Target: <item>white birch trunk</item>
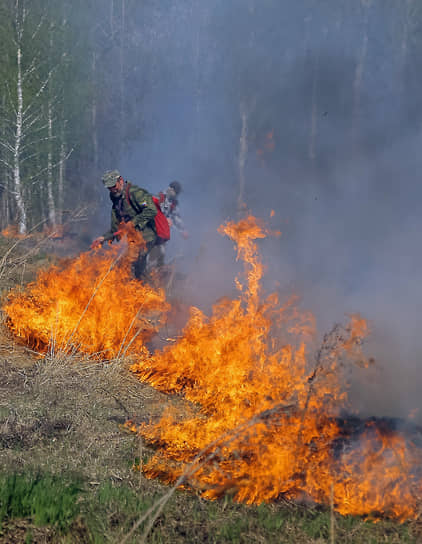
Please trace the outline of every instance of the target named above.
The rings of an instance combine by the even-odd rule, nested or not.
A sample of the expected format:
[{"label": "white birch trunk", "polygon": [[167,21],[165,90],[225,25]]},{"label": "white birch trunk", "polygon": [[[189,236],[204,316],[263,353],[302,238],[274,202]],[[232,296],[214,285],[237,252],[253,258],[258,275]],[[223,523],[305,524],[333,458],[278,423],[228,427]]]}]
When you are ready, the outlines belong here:
[{"label": "white birch trunk", "polygon": [[[48,118],[48,128],[47,126],[48,134],[48,143],[47,166],[47,189],[48,211],[48,218],[50,226],[56,226],[56,214],[53,185],[53,113],[52,96],[51,79],[48,85],[48,112],[47,110]],[[50,49],[50,67],[51,63],[53,46],[52,32],[54,28],[54,24],[51,24],[50,29],[51,32],[49,45]]]},{"label": "white birch trunk", "polygon": [[114,0],[111,0],[110,3],[110,27],[111,35],[114,36]]},{"label": "white birch trunk", "polygon": [[58,197],[57,216],[57,220],[59,224],[63,224],[63,216],[64,194],[64,185],[65,171],[66,153],[65,130],[65,121],[62,124],[60,135],[60,156],[58,176]]},{"label": "white birch trunk", "polygon": [[6,227],[10,222],[10,218],[11,214],[10,209],[10,201],[8,196],[9,190],[9,176],[7,172],[5,178],[4,182],[5,184],[4,195],[3,200],[4,198],[4,208],[3,225],[1,226]]},{"label": "white birch trunk", "polygon": [[[92,134],[93,158],[95,172],[98,172],[98,145],[97,122],[97,107],[96,94],[94,91],[92,94],[91,112]],[[92,72],[93,80],[96,81],[96,53],[94,49],[92,56]]]},{"label": "white birch trunk", "polygon": [[357,127],[359,122],[360,112],[361,89],[364,70],[366,62],[368,46],[368,25],[369,11],[372,1],[373,0],[361,0],[361,3],[364,9],[362,42],[361,45],[356,66],[353,87],[353,95],[354,99],[352,127],[352,136],[355,142],[357,137]]},{"label": "white birch trunk", "polygon": [[[18,215],[18,232],[21,234],[25,234],[27,230],[27,218],[24,200],[20,168],[20,157],[22,137],[23,119],[23,93],[22,70],[21,30],[19,30],[17,46],[17,99],[16,122],[16,127],[13,154],[13,171],[14,191],[16,204]],[[18,9],[18,1],[17,3],[17,11]]]},{"label": "white birch trunk", "polygon": [[248,150],[248,112],[245,103],[241,103],[240,107],[241,125],[241,132],[239,145],[238,166],[239,189],[237,206],[239,215],[242,215],[245,209],[244,192],[245,194],[245,168]]},{"label": "white birch trunk", "polygon": [[[0,181],[2,185],[0,188],[1,201],[2,205],[2,215],[0,219],[0,229],[5,228],[9,223],[9,179],[8,170],[6,166],[2,164],[1,169],[2,175]],[[2,141],[6,141],[6,122],[2,120],[1,129],[1,137]],[[6,109],[6,96],[4,93],[2,96],[2,108],[4,112]],[[3,151],[2,149],[1,155],[3,155]]]},{"label": "white birch trunk", "polygon": [[122,146],[125,139],[125,116],[124,112],[125,92],[125,76],[124,63],[125,53],[124,48],[126,41],[126,27],[125,23],[126,9],[125,0],[121,0],[121,20],[120,43],[120,117],[119,122],[120,130],[119,153],[119,161],[121,156],[122,150]]},{"label": "white birch trunk", "polygon": [[53,154],[52,149],[53,127],[53,110],[50,98],[49,97],[48,110],[48,145],[47,168],[47,189],[48,211],[48,219],[51,226],[56,226],[56,213],[54,197],[53,186]]},{"label": "white birch trunk", "polygon": [[316,143],[318,124],[318,115],[317,92],[317,83],[319,63],[319,55],[320,54],[316,53],[313,70],[312,94],[311,115],[309,141],[308,156],[311,161],[315,160],[316,156]]},{"label": "white birch trunk", "polygon": [[[48,212],[48,201],[47,186],[44,184],[40,184],[40,201],[39,205],[40,213],[40,218],[44,226],[48,225],[48,219],[49,221]],[[41,158],[39,154],[34,158],[34,162],[38,171],[42,171]]]},{"label": "white birch trunk", "polygon": [[310,50],[309,41],[310,43],[310,25],[312,20],[312,16],[309,14],[307,14],[304,20],[304,31],[303,48],[303,52],[305,59],[308,58]]},{"label": "white birch trunk", "polygon": [[411,17],[414,0],[406,0],[405,7],[405,11],[403,27],[403,33],[401,38],[400,51],[399,49],[398,89],[400,100],[404,99],[405,78],[406,66],[408,51],[408,47],[409,37],[411,22]]},{"label": "white birch trunk", "polygon": [[[201,69],[202,67],[200,62],[201,58],[201,45],[203,37],[202,32],[203,31],[201,14],[202,12],[199,8],[197,13],[192,13],[192,20],[196,20],[196,16],[199,18],[199,22],[195,28],[193,55],[193,62],[195,78],[195,90],[194,94],[195,98],[195,111],[194,126],[192,132],[191,131],[190,145],[192,156],[195,156],[196,151],[196,147],[201,138],[201,132],[200,119],[202,95],[202,86]],[[204,13],[206,10],[205,5],[203,11]]]},{"label": "white birch trunk", "polygon": [[412,8],[414,0],[406,0],[405,5],[405,15],[403,27],[403,32],[401,41],[400,52],[400,66],[401,70],[403,72],[406,61],[408,48],[408,44],[410,23]]},{"label": "white birch trunk", "polygon": [[[315,160],[317,156],[317,147],[319,111],[318,108],[318,86],[319,78],[320,56],[320,52],[316,50],[313,65],[312,93],[311,102],[311,113],[310,128],[308,152],[308,156],[311,161]],[[323,28],[323,43],[325,45],[328,34],[328,28]]]}]

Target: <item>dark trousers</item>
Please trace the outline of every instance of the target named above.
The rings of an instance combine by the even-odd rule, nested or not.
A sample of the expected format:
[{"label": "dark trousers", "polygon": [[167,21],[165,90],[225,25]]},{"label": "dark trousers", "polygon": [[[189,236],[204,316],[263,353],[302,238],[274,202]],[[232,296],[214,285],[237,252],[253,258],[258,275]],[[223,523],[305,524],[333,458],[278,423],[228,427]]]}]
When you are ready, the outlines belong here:
[{"label": "dark trousers", "polygon": [[135,278],[140,279],[145,277],[146,268],[148,255],[154,246],[156,242],[152,241],[147,243],[145,248],[144,248],[139,252],[137,260],[133,263],[132,268]]}]

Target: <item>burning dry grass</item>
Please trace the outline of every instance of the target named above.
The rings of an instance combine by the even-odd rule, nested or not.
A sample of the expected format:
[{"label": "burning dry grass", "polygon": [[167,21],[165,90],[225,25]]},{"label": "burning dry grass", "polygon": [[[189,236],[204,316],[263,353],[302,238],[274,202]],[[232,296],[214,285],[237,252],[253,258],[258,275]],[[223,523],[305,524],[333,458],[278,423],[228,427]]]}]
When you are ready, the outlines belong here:
[{"label": "burning dry grass", "polygon": [[[168,492],[156,481],[147,480],[130,468],[137,457],[148,458],[152,452],[145,444],[141,447],[135,434],[124,432],[120,424],[128,417],[151,420],[159,418],[164,406],[170,402],[177,403],[179,415],[187,410],[179,397],[168,397],[134,379],[122,362],[102,363],[76,357],[49,357],[39,361],[3,336],[1,343],[0,386],[0,464],[4,473],[25,473],[32,470],[39,474],[73,475],[83,476],[85,491],[81,501],[81,517],[72,525],[70,536],[60,536],[51,528],[36,528],[31,520],[9,520],[3,524],[0,543],[31,541],[38,542],[121,542],[135,522],[150,505],[161,506],[160,519],[150,534],[151,541],[187,543],[217,542],[221,543],[238,542],[242,544],[253,542],[318,544],[329,540],[329,514],[311,505],[304,507],[282,501],[267,507],[246,507],[232,502],[228,494],[222,501],[208,502],[186,493]],[[370,527],[355,519],[345,519],[335,515],[335,541],[356,544],[371,541],[392,544],[417,542],[417,536],[411,536],[410,529],[385,522]],[[141,526],[127,542],[138,543],[147,526]]]},{"label": "burning dry grass", "polygon": [[13,291],[3,309],[8,317],[8,326],[16,336],[35,349],[44,352],[49,349],[66,353],[78,352],[93,355],[102,359],[110,359],[135,353],[142,357],[148,353],[146,345],[163,322],[167,307],[163,292],[131,278],[129,265],[122,257],[118,247],[101,254],[85,253],[74,259],[68,260],[40,272],[35,282],[29,284],[23,292]]},{"label": "burning dry grass", "polygon": [[341,513],[375,516],[384,515],[405,519],[418,516],[422,487],[421,473],[422,450],[400,433],[383,430],[375,424],[351,440],[344,436],[339,417],[347,398],[343,368],[352,362],[364,366],[368,364],[360,349],[367,330],[365,320],[353,315],[346,327],[336,326],[325,338],[313,364],[310,357],[312,322],[309,317],[300,315],[290,303],[282,307],[274,294],[262,300],[259,289],[262,270],[254,240],[265,236],[265,231],[253,217],[239,223],[226,225],[224,232],[236,242],[239,257],[245,261],[247,284],[236,281],[241,295],[236,300],[226,300],[216,305],[210,318],[194,308],[181,338],[176,344],[131,367],[139,378],[166,392],[183,392],[187,399],[199,404],[203,412],[180,421],[169,410],[156,425],[131,426],[145,438],[160,447],[157,453],[144,470],[147,476],[194,487],[206,498],[215,498],[230,491],[239,502],[258,503],[281,498],[307,500],[333,505]]},{"label": "burning dry grass", "polygon": [[[86,483],[87,495],[82,502],[84,515],[72,528],[71,538],[60,537],[50,529],[39,529],[28,520],[15,522],[11,519],[4,524],[0,542],[43,541],[101,542],[106,541],[121,542],[137,518],[153,503],[153,509],[141,530],[152,531],[152,539],[165,542],[264,542],[316,544],[328,540],[332,525],[336,542],[365,543],[370,540],[391,543],[419,541],[406,528],[384,522],[372,527],[365,526],[361,521],[330,516],[309,504],[306,508],[282,501],[267,507],[246,507],[232,503],[229,492],[223,500],[207,503],[194,496],[175,493],[175,488],[153,501],[162,488],[156,481],[147,480],[131,470],[131,464],[151,455],[151,449],[132,433],[124,432],[120,424],[129,417],[138,422],[158,420],[165,405],[177,405],[178,422],[196,412],[187,407],[180,397],[168,397],[134,379],[121,359],[105,363],[86,357],[50,352],[42,361],[22,346],[17,346],[3,329],[0,342],[0,464],[5,472],[25,472],[32,469],[55,474],[82,474]],[[234,428],[224,437],[219,437],[217,449],[212,445],[198,457],[198,462],[192,472],[207,459],[216,463],[222,461],[218,455],[247,429],[251,430],[258,424],[266,424],[277,414],[290,410],[289,406],[274,406],[272,410],[256,414],[250,421],[244,421],[242,429]],[[127,542],[139,542],[140,532],[135,532]],[[152,529],[159,514],[161,522]],[[200,421],[206,421],[207,415],[202,413]]]},{"label": "burning dry grass", "polygon": [[[181,416],[170,408],[156,424],[134,422],[131,428],[160,449],[143,469],[145,474],[181,486],[194,488],[204,497],[213,499],[229,493],[237,500],[251,504],[283,499],[329,504],[339,512],[371,516],[390,516],[402,519],[419,517],[422,450],[404,435],[374,424],[365,426],[361,434],[346,433],[340,417],[347,399],[344,370],[349,363],[368,364],[360,351],[367,329],[365,320],[353,315],[345,326],[336,325],[325,337],[319,350],[315,350],[313,318],[297,310],[293,300],[282,306],[275,293],[263,298],[259,285],[263,272],[255,241],[267,235],[265,228],[252,216],[236,224],[230,222],[221,230],[236,243],[239,259],[244,260],[246,282],[236,281],[240,296],[233,300],[225,299],[216,304],[210,318],[194,307],[181,338],[174,344],[150,356],[146,344],[163,324],[164,294],[130,279],[128,266],[116,266],[120,258],[117,252],[87,254],[44,272],[23,293],[14,292],[5,308],[10,329],[19,337],[49,355],[38,369],[33,391],[47,392],[51,380],[57,393],[65,366],[69,366],[68,354],[90,353],[94,359],[117,359],[116,364],[87,361],[80,367],[72,365],[76,384],[86,380],[91,390],[101,367],[103,380],[109,371],[114,385],[119,384],[121,362],[126,354],[138,360],[130,369],[142,380],[165,392],[181,392],[201,410],[184,408]],[[74,428],[63,413],[57,427],[48,420],[43,433],[71,432]],[[131,415],[120,395],[115,395],[100,387],[103,394],[111,396],[126,419]],[[166,502],[164,498],[151,513],[147,533]],[[86,455],[97,444],[87,440],[76,456]],[[60,404],[60,395],[52,392],[49,396],[52,411]],[[37,431],[28,416],[25,423],[32,432]],[[112,439],[104,445],[104,452],[113,443]]]}]

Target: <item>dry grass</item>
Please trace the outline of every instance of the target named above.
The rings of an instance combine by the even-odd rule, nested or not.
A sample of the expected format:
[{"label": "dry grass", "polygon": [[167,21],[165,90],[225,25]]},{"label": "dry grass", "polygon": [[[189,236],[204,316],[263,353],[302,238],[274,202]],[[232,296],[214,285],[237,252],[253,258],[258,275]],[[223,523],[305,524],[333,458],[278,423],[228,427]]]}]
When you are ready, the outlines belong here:
[{"label": "dry grass", "polygon": [[[129,418],[151,417],[155,407],[158,412],[163,404],[162,395],[143,385],[133,378],[124,363],[118,362],[99,363],[84,359],[64,357],[59,356],[36,359],[32,356],[32,365],[21,365],[4,358],[0,365],[0,398],[5,399],[0,402],[0,443],[3,447],[0,451],[0,462],[3,467],[26,467],[33,464],[42,469],[52,468],[59,473],[63,471],[80,471],[90,480],[95,481],[109,477],[122,481],[131,477],[128,465],[134,440],[133,434],[124,432],[120,426]],[[148,403],[148,413],[145,407]]]}]

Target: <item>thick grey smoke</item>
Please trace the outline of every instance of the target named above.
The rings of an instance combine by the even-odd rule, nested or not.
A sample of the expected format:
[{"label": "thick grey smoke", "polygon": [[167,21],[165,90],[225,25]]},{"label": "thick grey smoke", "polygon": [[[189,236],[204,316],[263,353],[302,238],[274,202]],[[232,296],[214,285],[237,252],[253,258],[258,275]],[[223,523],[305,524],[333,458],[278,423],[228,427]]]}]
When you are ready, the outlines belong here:
[{"label": "thick grey smoke", "polygon": [[276,213],[269,225],[284,232],[281,238],[261,242],[267,273],[265,284],[270,290],[279,281],[283,291],[301,295],[303,307],[315,313],[321,334],[348,313],[359,312],[370,321],[373,333],[367,349],[380,365],[352,390],[354,406],[369,414],[405,416],[420,405],[422,378],[418,365],[422,347],[419,320],[422,299],[420,234],[422,227],[420,208],[421,191],[418,179],[421,165],[420,136],[422,105],[416,38],[422,15],[412,2],[287,1],[259,0],[214,0],[208,3],[181,0],[130,7],[131,37],[126,63],[131,69],[131,85],[141,85],[143,98],[136,113],[142,121],[143,132],[131,142],[119,164],[104,164],[104,169],[118,166],[126,178],[157,193],[175,178],[182,182],[181,208],[191,237],[186,243],[176,235],[169,245],[169,257],[179,257],[179,267],[187,276],[189,302],[206,308],[220,296],[231,293],[237,269],[230,243],[216,232],[221,221],[236,218],[239,189],[239,151],[242,126],[241,111],[246,112],[247,144],[244,200],[253,214],[268,219],[272,208]]}]

